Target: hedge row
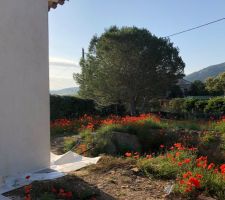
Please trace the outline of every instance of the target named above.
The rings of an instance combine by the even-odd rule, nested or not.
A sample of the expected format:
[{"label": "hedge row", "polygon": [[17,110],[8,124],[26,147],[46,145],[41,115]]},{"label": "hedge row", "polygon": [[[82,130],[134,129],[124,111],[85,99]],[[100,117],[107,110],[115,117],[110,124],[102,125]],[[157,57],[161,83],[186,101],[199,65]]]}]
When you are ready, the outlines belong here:
[{"label": "hedge row", "polygon": [[98,105],[92,100],[83,99],[71,96],[63,96],[51,95],[50,98],[50,106],[51,114],[50,116],[51,120],[59,119],[63,118],[72,119],[78,118],[84,115],[84,114],[106,116],[111,114],[124,115],[125,111],[125,109],[123,105],[117,105],[103,106],[103,107]]},{"label": "hedge row", "polygon": [[192,116],[201,117],[205,118],[214,117],[218,118],[224,115],[225,115],[225,98],[223,97],[216,97],[214,98],[207,99],[187,98],[178,98],[170,100],[169,102],[165,104],[161,103],[161,109],[162,111],[166,111],[172,113],[177,113],[184,114]]}]

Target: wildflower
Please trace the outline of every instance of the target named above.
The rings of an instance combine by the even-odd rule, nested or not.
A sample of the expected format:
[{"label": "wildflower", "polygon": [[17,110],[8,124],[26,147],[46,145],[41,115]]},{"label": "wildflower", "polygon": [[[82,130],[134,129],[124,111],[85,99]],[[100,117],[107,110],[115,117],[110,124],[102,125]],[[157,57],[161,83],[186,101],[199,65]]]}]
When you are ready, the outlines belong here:
[{"label": "wildflower", "polygon": [[182,162],[178,162],[178,166],[182,167],[181,166],[184,164]]},{"label": "wildflower", "polygon": [[174,150],[174,149],[173,145],[171,148],[170,146],[170,150]]},{"label": "wildflower", "polygon": [[24,177],[28,180],[30,179],[30,176],[28,176]]},{"label": "wildflower", "polygon": [[178,157],[180,156],[180,152],[176,152],[175,156]]},{"label": "wildflower", "polygon": [[199,179],[200,179],[204,176],[200,174],[196,174],[195,177]]},{"label": "wildflower", "polygon": [[193,177],[189,178],[189,183],[193,184],[196,188],[200,188],[200,181],[196,178]]},{"label": "wildflower", "polygon": [[152,155],[146,155],[146,156],[147,159],[151,159],[152,157]]},{"label": "wildflower", "polygon": [[164,148],[165,147],[162,143],[160,146],[160,148]]},{"label": "wildflower", "polygon": [[127,157],[131,157],[132,155],[132,153],[126,152],[125,155]]},{"label": "wildflower", "polygon": [[186,183],[185,182],[184,180],[180,180],[179,182],[181,185]]},{"label": "wildflower", "polygon": [[222,164],[220,167],[220,169],[222,174],[225,174],[225,164]]},{"label": "wildflower", "polygon": [[183,174],[183,178],[185,178],[185,179],[189,177],[190,176],[192,176],[192,172],[188,171],[187,173]]},{"label": "wildflower", "polygon": [[191,151],[196,151],[198,149],[196,148],[192,147],[188,149]]},{"label": "wildflower", "polygon": [[213,168],[215,165],[214,163],[211,163],[209,164],[207,169],[209,170]]},{"label": "wildflower", "polygon": [[178,148],[182,147],[182,144],[180,143],[176,143],[175,142],[174,147]]},{"label": "wildflower", "polygon": [[184,164],[185,163],[187,164],[191,162],[191,159],[188,159],[188,158],[184,160]]}]

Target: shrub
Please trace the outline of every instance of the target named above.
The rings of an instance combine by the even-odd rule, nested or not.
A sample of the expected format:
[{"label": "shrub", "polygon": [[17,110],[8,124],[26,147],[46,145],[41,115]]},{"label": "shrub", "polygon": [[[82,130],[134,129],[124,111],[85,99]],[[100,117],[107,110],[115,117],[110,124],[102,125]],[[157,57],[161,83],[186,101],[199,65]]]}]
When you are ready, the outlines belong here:
[{"label": "shrub", "polygon": [[[133,157],[137,159],[137,165],[141,171],[148,175],[150,174],[158,178],[165,178],[167,179],[176,178],[175,186],[173,192],[176,194],[181,194],[186,197],[190,197],[195,200],[199,193],[203,191],[208,194],[212,196],[216,196],[220,200],[225,199],[225,190],[224,192],[225,184],[225,164],[217,165],[213,163],[208,162],[208,158],[202,156],[198,157],[194,148],[186,148],[179,143],[176,143],[166,153],[159,155],[155,157],[151,155],[144,156],[136,155]],[[132,157],[131,153],[124,154],[128,157]]]},{"label": "shrub", "polygon": [[169,103],[169,111],[173,113],[177,113],[184,112],[184,105],[185,99],[181,98],[174,98],[176,99],[172,99]]},{"label": "shrub", "polygon": [[51,120],[62,119],[62,118],[71,119],[76,119],[86,114],[89,115],[93,115],[93,114],[97,115],[106,116],[113,114],[119,115],[123,115],[127,112],[124,106],[120,104],[115,104],[107,106],[100,106],[96,104],[93,100],[80,98],[71,96],[63,96],[51,95],[50,98],[50,111],[51,109],[50,116]]},{"label": "shrub", "polygon": [[195,106],[198,100],[193,98],[188,99],[190,98],[184,100],[183,108],[184,112],[190,113],[194,113],[196,111],[196,107]]},{"label": "shrub", "polygon": [[167,111],[170,113],[174,113],[178,116],[182,117],[182,113],[184,118],[192,118],[193,120],[193,117],[198,118],[208,118],[212,119],[212,117],[217,119],[221,117],[225,112],[225,98],[223,97],[215,97],[210,99],[209,99],[187,98],[178,98],[170,100],[168,105],[166,106],[169,108],[163,108],[163,110]]},{"label": "shrub", "polygon": [[205,112],[213,114],[221,115],[225,114],[225,98],[223,97],[215,97],[217,98],[213,98],[209,99],[208,103],[205,108]]},{"label": "shrub", "polygon": [[137,165],[141,171],[142,170],[146,175],[152,174],[151,175],[158,178],[170,179],[173,179],[177,177],[179,173],[181,173],[185,168],[185,170],[189,168],[191,163],[191,159],[195,159],[195,155],[189,150],[184,150],[180,151],[176,149],[168,152],[167,154],[163,155],[159,155],[159,156],[148,159],[145,158],[147,157],[142,158],[137,161]]},{"label": "shrub", "polygon": [[76,144],[76,140],[73,138],[67,138],[69,139],[65,139],[64,142],[64,152],[68,152],[68,151],[72,150],[72,149],[75,145]]}]

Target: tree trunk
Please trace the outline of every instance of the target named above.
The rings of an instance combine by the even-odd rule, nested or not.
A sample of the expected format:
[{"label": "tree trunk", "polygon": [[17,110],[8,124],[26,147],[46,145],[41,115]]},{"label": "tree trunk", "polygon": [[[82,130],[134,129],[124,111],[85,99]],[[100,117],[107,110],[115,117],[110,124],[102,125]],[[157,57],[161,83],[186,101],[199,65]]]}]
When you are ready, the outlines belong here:
[{"label": "tree trunk", "polygon": [[132,97],[130,100],[130,112],[131,116],[135,116],[136,114],[136,106],[135,97]]}]

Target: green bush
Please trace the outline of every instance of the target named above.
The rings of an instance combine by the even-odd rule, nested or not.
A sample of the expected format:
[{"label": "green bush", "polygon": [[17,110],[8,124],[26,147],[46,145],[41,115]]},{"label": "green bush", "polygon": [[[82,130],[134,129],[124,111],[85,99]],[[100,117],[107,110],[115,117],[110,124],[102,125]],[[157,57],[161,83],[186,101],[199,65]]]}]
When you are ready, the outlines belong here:
[{"label": "green bush", "polygon": [[[89,131],[82,132],[81,135],[85,143],[88,144],[94,143],[95,147],[92,153],[93,155],[97,155],[102,153],[111,154],[115,154],[119,155],[123,154],[127,151],[137,151],[145,153],[150,151],[155,152],[159,151],[159,147],[162,143],[166,146],[171,146],[175,142],[179,141],[182,138],[181,135],[174,131],[167,130],[168,126],[167,124],[161,122],[157,123],[150,120],[146,120],[142,122],[123,124],[119,124],[121,125],[116,124],[108,125],[100,127],[94,134]],[[136,149],[136,147],[131,144],[124,145],[119,143],[114,139],[115,133],[127,134],[131,135],[130,137],[134,136],[137,138],[141,148]]]},{"label": "green bush", "polygon": [[172,99],[169,103],[169,111],[173,113],[177,113],[184,112],[184,105],[185,99],[181,98],[174,98],[176,99]]},{"label": "green bush", "polygon": [[65,139],[64,142],[64,152],[68,152],[68,151],[72,150],[72,149],[75,145],[76,144],[76,140],[73,138],[67,138],[69,139]]},{"label": "green bush", "polygon": [[71,119],[78,118],[86,114],[89,115],[97,115],[106,116],[112,114],[119,115],[123,115],[127,112],[126,111],[124,106],[120,104],[105,106],[100,106],[96,104],[93,100],[86,99],[82,99],[77,97],[69,96],[63,96],[51,95],[50,98],[50,106],[51,114],[50,116],[51,120],[62,119],[62,118]]},{"label": "green bush", "polygon": [[94,101],[90,100],[85,100],[80,98],[69,96],[63,96],[51,95],[50,98],[50,106],[51,114],[50,116],[51,120],[66,118],[67,119],[78,118],[84,115],[85,114],[93,114],[97,111],[95,109],[95,105]]},{"label": "green bush", "polygon": [[[149,176],[153,176],[157,178],[170,179],[176,179],[175,186],[174,184],[173,192],[175,195],[182,194],[182,198],[187,197],[184,199],[196,199],[200,191],[211,196],[216,197],[216,199],[222,200],[225,198],[225,194],[224,190],[225,186],[224,175],[220,170],[220,165],[215,164],[208,162],[207,157],[197,157],[197,154],[187,149],[181,150],[176,149],[176,150],[169,151],[164,154],[161,154],[155,157],[150,158],[146,157],[142,157],[137,160],[137,166],[145,175]],[[213,171],[217,168],[218,172]],[[188,187],[190,191],[187,191]]]},{"label": "green bush", "polygon": [[205,112],[208,113],[213,114],[217,114],[221,115],[225,114],[225,98],[223,97],[215,97],[217,98],[212,98],[208,100],[208,103],[205,108]]},{"label": "green bush", "polygon": [[164,110],[170,113],[174,113],[178,115],[183,114],[187,118],[209,118],[213,117],[215,118],[219,118],[225,114],[225,98],[223,97],[215,97],[207,100],[208,99],[188,98],[178,98],[170,100],[169,103],[168,108],[164,108]]},{"label": "green bush", "polygon": [[[160,155],[151,159],[142,158],[137,161],[137,165],[140,170],[144,172],[147,176],[151,175],[157,178],[170,179],[175,179],[181,172],[182,174],[183,167],[178,166],[177,163],[187,158],[190,159],[196,158],[195,157],[195,155],[194,155],[188,151],[171,151],[169,153],[171,157],[176,157],[176,162],[172,162],[168,157],[164,155]],[[175,156],[177,152],[179,152],[179,157],[177,156]],[[187,164],[185,169],[188,169],[189,165],[188,166]]]}]

